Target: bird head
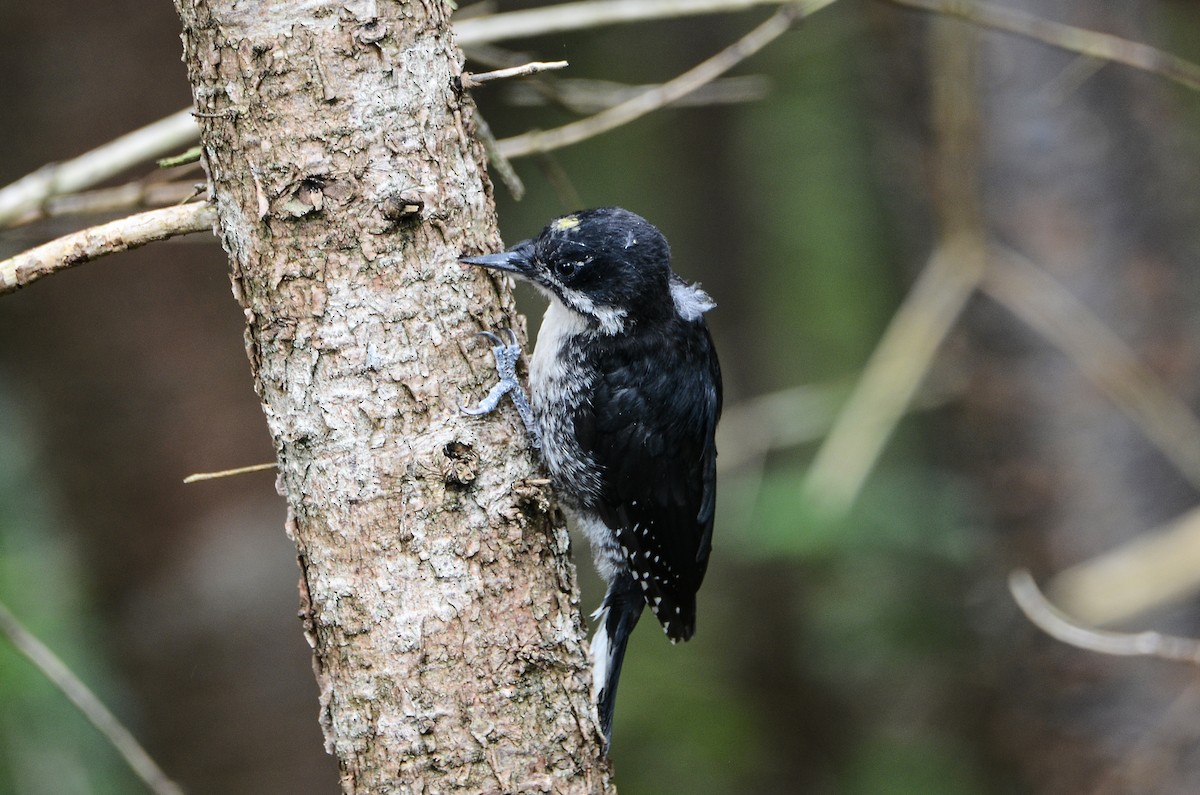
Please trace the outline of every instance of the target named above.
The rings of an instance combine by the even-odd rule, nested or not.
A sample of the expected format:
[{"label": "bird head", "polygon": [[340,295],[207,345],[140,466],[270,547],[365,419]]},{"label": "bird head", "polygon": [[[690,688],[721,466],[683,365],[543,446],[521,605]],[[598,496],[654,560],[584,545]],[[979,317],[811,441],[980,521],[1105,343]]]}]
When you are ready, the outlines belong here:
[{"label": "bird head", "polygon": [[635,213],[619,208],[601,208],[580,211],[559,217],[546,226],[537,237],[523,241],[504,252],[483,256],[462,258],[461,262],[510,273],[529,282],[597,326],[601,332],[611,334],[622,333],[629,325],[652,322],[672,311],[670,252],[666,239],[657,228]]}]

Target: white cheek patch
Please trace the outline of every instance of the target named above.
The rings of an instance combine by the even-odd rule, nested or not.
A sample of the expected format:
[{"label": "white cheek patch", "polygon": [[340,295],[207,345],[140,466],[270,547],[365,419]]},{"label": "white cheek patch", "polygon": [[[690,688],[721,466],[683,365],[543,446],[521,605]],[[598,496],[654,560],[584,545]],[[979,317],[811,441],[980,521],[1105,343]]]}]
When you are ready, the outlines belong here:
[{"label": "white cheek patch", "polygon": [[581,314],[594,319],[599,323],[600,331],[607,335],[613,335],[621,333],[625,327],[626,311],[620,308],[598,304],[585,294],[581,292],[562,287],[562,301],[570,308]]}]

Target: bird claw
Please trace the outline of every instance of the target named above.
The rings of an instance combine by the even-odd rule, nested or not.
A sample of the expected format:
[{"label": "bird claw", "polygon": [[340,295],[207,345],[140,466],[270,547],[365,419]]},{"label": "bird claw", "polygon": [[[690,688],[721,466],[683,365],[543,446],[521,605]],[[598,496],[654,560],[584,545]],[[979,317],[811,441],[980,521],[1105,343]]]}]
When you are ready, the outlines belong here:
[{"label": "bird claw", "polygon": [[505,335],[506,339],[502,339],[495,333],[491,331],[477,331],[475,336],[483,337],[493,344],[493,351],[497,348],[506,349],[515,349],[519,359],[520,348],[518,338],[514,330],[510,328],[504,328],[499,331]]},{"label": "bird claw", "polygon": [[[516,365],[520,358],[522,352],[515,332],[510,329],[501,329],[508,340],[502,340],[497,334],[490,331],[477,332],[476,336],[483,337],[492,343],[492,352],[495,359],[497,372],[501,380],[497,387],[505,386],[503,390],[496,395],[496,400],[506,392],[513,389],[520,389],[516,371]],[[487,401],[493,394],[489,395],[483,402]],[[496,394],[496,387],[491,391]]]},{"label": "bird claw", "polygon": [[459,405],[460,412],[472,416],[479,416],[495,410],[505,394],[511,394],[515,406],[535,448],[540,447],[539,439],[530,404],[520,386],[516,371],[516,366],[522,352],[515,332],[511,329],[502,329],[505,339],[490,331],[479,331],[476,335],[486,339],[491,343],[499,381],[475,407]]},{"label": "bird claw", "polygon": [[503,347],[505,343],[500,339],[498,335],[491,331],[479,331],[474,335],[478,337],[483,337],[491,342],[495,346]]}]

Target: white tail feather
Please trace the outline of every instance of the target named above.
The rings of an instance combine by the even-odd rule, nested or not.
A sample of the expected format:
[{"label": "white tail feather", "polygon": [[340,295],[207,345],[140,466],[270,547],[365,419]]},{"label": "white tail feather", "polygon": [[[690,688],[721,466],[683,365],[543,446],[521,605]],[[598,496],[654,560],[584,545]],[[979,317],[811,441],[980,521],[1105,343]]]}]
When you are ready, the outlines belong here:
[{"label": "white tail feather", "polygon": [[610,651],[609,640],[605,626],[608,614],[608,608],[604,607],[597,610],[593,617],[599,620],[591,644],[591,651],[593,659],[593,700],[598,702],[599,697],[605,686],[607,679],[610,660]]}]

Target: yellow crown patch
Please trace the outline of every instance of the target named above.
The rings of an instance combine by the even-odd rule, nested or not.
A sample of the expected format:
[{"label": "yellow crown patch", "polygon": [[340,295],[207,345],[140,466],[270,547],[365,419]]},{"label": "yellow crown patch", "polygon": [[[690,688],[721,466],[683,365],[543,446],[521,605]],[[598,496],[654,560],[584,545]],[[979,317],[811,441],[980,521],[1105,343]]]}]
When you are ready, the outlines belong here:
[{"label": "yellow crown patch", "polygon": [[574,215],[568,215],[555,220],[552,225],[553,229],[557,231],[566,231],[580,225],[580,221],[578,217]]}]

